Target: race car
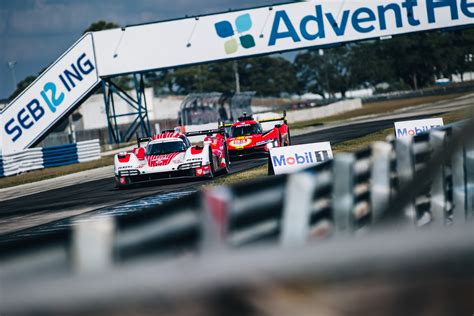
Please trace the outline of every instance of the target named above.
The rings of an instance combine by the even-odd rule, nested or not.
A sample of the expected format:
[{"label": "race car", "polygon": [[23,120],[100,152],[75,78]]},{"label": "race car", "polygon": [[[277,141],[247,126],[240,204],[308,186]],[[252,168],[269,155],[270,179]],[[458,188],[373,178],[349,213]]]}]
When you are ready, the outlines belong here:
[{"label": "race car", "polygon": [[[209,130],[186,133],[181,133],[178,128],[172,131],[165,131],[152,137],[138,138],[136,147],[130,152],[121,152],[114,156],[114,169],[116,185],[119,188],[124,188],[136,183],[162,179],[191,177],[212,178],[217,172],[228,173],[230,165],[224,129]],[[205,135],[204,140],[195,145],[191,144],[189,137]],[[140,146],[145,142],[145,146]]]},{"label": "race car", "polygon": [[[239,117],[237,122],[230,124],[222,124],[220,128],[225,127],[227,134],[227,145],[230,159],[266,157],[268,156],[269,150],[274,147],[286,146],[290,146],[290,131],[288,126],[285,111],[282,117],[270,119],[256,120],[251,116],[244,113],[242,117]],[[281,123],[274,125],[270,130],[263,131],[261,123],[275,122],[280,121]]]}]

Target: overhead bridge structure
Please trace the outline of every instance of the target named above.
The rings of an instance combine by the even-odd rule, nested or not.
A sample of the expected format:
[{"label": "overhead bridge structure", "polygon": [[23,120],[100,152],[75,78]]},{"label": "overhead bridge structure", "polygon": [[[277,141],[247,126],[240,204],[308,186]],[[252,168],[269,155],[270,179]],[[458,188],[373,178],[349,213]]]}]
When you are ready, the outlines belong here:
[{"label": "overhead bridge structure", "polygon": [[[371,39],[386,38],[407,33],[445,29],[469,27],[474,23],[474,0],[320,0],[308,2],[299,2],[220,13],[125,27],[116,29],[85,34],[48,68],[27,88],[0,113],[0,148],[3,154],[10,154],[33,146],[47,134],[61,118],[69,114],[102,84],[104,97],[110,125],[114,117],[113,94],[125,98],[134,110],[130,115],[136,115],[133,125],[134,129],[141,128],[143,133],[149,132],[147,114],[143,91],[143,74],[149,71],[202,63],[261,55],[300,49],[323,47]],[[125,94],[110,79],[123,74],[134,74],[137,89],[135,97]],[[114,141],[121,141],[125,136],[116,131],[111,131]]]}]

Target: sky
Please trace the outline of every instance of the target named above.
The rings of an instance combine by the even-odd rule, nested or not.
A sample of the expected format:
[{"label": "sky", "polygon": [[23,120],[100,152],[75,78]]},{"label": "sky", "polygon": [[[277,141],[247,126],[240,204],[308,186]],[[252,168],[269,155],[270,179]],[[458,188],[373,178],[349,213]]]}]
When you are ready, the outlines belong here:
[{"label": "sky", "polygon": [[[29,75],[36,74],[55,60],[80,37],[84,30],[92,23],[100,20],[104,20],[123,25],[135,24],[182,17],[186,15],[199,15],[211,13],[273,4],[290,1],[266,0],[120,0],[0,0],[0,99],[7,99],[14,90],[14,78],[17,83]],[[12,70],[9,66],[9,62],[16,62]]]}]

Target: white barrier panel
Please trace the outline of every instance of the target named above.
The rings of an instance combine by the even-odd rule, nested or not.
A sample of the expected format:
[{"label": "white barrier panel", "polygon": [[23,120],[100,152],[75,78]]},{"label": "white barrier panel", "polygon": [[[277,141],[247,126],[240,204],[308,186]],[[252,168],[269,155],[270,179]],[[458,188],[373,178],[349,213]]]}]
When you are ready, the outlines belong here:
[{"label": "white barrier panel", "polygon": [[340,101],[323,106],[306,109],[296,110],[287,112],[287,117],[289,124],[294,123],[323,118],[363,108],[361,99],[351,99]]},{"label": "white barrier panel", "polygon": [[407,33],[472,24],[474,20],[474,4],[466,0],[428,0],[418,1],[396,0],[321,0],[284,4],[236,11],[127,27],[120,29],[108,30],[94,33],[94,40],[99,67],[99,76],[106,76],[193,64],[270,53],[390,36]]},{"label": "white barrier panel", "polygon": [[417,135],[421,133],[426,132],[434,128],[439,127],[444,125],[442,118],[432,118],[430,119],[414,120],[408,121],[396,122],[394,123],[395,129],[396,138],[409,137]]},{"label": "white barrier panel", "polygon": [[269,160],[270,158],[275,175],[292,173],[318,164],[322,162],[333,158],[333,155],[330,142],[318,142],[320,143],[315,143],[283,147],[271,148]]},{"label": "white barrier panel", "polygon": [[101,158],[101,154],[100,143],[98,139],[88,141],[84,141],[72,144],[68,144],[57,146],[41,148],[33,148],[12,154],[6,155],[0,155],[0,177],[10,176],[26,172],[45,168],[62,166],[96,160]]},{"label": "white barrier panel", "polygon": [[4,109],[0,116],[2,154],[6,155],[21,151],[29,147],[98,84],[99,80],[93,47],[93,39],[91,33],[85,35],[36,79],[34,83],[30,86]]},{"label": "white barrier panel", "polygon": [[0,172],[0,177],[13,175],[18,174],[29,171],[36,170],[44,168],[42,148],[32,148],[15,154],[5,155],[0,155],[0,160],[2,160],[3,172]]}]

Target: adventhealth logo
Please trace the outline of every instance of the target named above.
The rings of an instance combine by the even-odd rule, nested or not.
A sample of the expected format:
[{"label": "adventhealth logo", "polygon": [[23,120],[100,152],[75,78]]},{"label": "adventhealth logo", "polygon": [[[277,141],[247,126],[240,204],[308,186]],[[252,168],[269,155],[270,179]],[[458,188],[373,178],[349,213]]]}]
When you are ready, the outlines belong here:
[{"label": "adventhealth logo", "polygon": [[247,32],[252,28],[252,22],[251,18],[249,14],[244,14],[236,17],[235,24],[236,29],[234,32],[234,28],[230,22],[225,20],[214,24],[217,35],[221,38],[227,39],[224,45],[225,50],[226,54],[232,54],[237,52],[239,46],[237,40],[234,36],[238,33],[240,44],[243,48],[247,49],[251,48],[255,46],[255,41],[252,35],[248,34],[244,35],[241,34]]}]

